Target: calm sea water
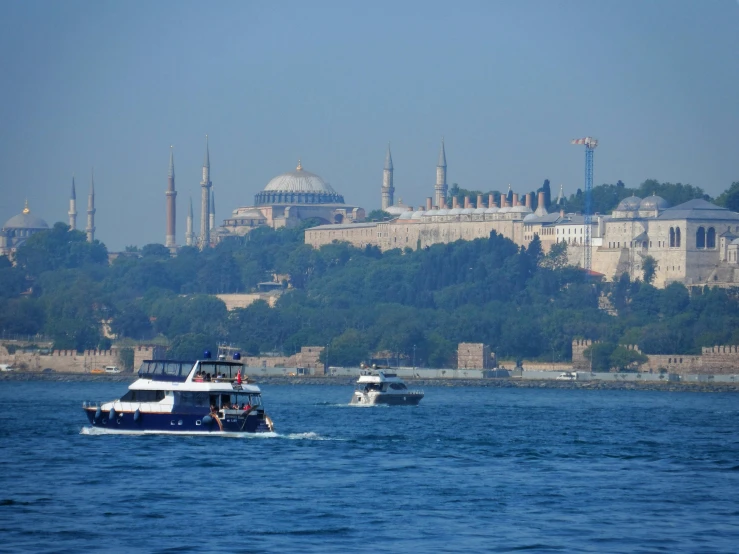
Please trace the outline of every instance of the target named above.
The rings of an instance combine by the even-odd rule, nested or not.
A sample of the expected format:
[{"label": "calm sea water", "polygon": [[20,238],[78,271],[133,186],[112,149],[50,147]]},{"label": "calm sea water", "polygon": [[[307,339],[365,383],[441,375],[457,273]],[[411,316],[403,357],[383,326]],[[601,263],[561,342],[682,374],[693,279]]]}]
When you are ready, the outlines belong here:
[{"label": "calm sea water", "polygon": [[82,400],[118,398],[125,389],[125,383],[0,382],[0,552],[388,552],[736,552],[739,547],[739,395],[717,394],[543,389],[429,388],[420,407],[348,407],[351,386],[262,386],[265,404],[276,425],[277,436],[248,438],[90,435],[80,433],[86,421],[80,407]]}]

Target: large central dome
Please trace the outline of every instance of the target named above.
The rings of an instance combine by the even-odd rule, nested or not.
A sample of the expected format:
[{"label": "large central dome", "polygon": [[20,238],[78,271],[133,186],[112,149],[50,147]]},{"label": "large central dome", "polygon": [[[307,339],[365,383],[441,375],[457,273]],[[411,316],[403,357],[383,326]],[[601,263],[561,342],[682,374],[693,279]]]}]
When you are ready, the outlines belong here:
[{"label": "large central dome", "polygon": [[319,176],[304,170],[299,162],[295,171],[284,173],[273,178],[264,189],[264,191],[277,192],[306,193],[321,193],[336,194],[335,190]]}]

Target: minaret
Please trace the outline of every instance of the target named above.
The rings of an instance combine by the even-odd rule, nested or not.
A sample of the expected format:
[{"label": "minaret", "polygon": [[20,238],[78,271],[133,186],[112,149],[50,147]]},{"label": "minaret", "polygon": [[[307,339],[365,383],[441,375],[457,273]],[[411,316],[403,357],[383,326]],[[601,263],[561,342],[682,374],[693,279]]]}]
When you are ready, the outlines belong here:
[{"label": "minaret", "polygon": [[206,135],[206,149],[205,158],[202,170],[201,193],[201,210],[200,233],[200,248],[203,249],[210,245],[209,209],[210,191],[212,184],[210,177],[210,167],[209,154],[208,135]]},{"label": "minaret", "polygon": [[186,232],[185,237],[187,246],[194,246],[195,236],[193,230],[193,214],[192,199],[190,196],[189,207],[189,211],[188,215],[186,219]]},{"label": "minaret", "polygon": [[91,185],[90,192],[88,197],[87,220],[87,229],[86,227],[87,241],[89,242],[93,242],[95,229],[94,222],[94,216],[96,211],[94,205],[94,172],[91,172]]},{"label": "minaret", "polygon": [[393,163],[389,143],[388,146],[383,174],[382,195],[382,210],[385,210],[394,204],[393,167]]},{"label": "minaret", "polygon": [[563,186],[564,185],[560,184],[560,190],[557,198],[555,204],[560,205],[564,203],[564,199]]},{"label": "minaret", "polygon": [[166,225],[165,247],[169,248],[176,248],[176,199],[177,193],[175,189],[175,174],[173,158],[173,146],[170,146],[170,155],[168,177],[168,187],[166,193],[166,214],[167,218]]},{"label": "minaret", "polygon": [[76,230],[76,222],[77,216],[76,203],[76,199],[75,180],[73,175],[68,215],[69,217],[69,224],[70,230]]},{"label": "minaret", "polygon": [[437,175],[435,189],[435,200],[436,204],[440,209],[446,200],[448,188],[446,181],[446,173],[447,167],[445,153],[444,140],[442,139],[441,147],[436,172]]},{"label": "minaret", "polygon": [[209,207],[209,230],[212,231],[215,226],[215,214],[214,195],[214,191],[211,190],[211,193]]}]

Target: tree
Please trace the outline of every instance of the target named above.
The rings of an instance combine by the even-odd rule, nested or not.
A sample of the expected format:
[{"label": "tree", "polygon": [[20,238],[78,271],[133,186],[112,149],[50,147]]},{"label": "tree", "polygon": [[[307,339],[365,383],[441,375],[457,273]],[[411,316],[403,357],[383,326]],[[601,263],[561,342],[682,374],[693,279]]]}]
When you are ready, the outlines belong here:
[{"label": "tree", "polygon": [[648,255],[643,258],[642,266],[643,272],[643,281],[646,283],[651,284],[654,279],[656,272],[657,263],[655,258],[649,255]]},{"label": "tree", "polygon": [[739,181],[735,181],[729,188],[716,198],[715,203],[720,206],[727,208],[735,212],[739,212]]},{"label": "tree", "polygon": [[551,192],[550,183],[549,179],[545,179],[543,184],[539,191],[544,193],[544,205],[548,210],[551,205]]},{"label": "tree", "polygon": [[618,345],[612,352],[610,356],[610,367],[616,368],[619,372],[628,371],[638,371],[639,366],[648,361],[648,357],[640,352]]},{"label": "tree", "polygon": [[394,217],[391,214],[383,210],[379,209],[375,209],[370,212],[365,218],[365,220],[370,222],[390,220]]},{"label": "tree", "polygon": [[567,244],[564,240],[560,242],[557,242],[552,245],[549,252],[541,259],[540,264],[541,267],[555,270],[564,268],[568,263]]}]

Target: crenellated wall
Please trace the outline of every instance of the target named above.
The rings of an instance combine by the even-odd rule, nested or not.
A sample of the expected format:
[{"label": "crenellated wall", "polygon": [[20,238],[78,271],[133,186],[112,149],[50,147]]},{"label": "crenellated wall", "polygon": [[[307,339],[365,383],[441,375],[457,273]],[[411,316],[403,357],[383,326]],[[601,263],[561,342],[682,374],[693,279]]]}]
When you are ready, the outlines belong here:
[{"label": "crenellated wall", "polygon": [[[733,345],[723,345],[711,347],[703,347],[701,355],[683,355],[679,354],[661,355],[647,355],[648,361],[640,366],[640,371],[648,371],[657,372],[661,370],[666,370],[671,373],[710,374],[730,374],[739,373],[739,346]],[[590,361],[584,357],[584,351],[594,342],[590,340],[578,339],[572,341],[572,365],[575,370],[590,370]],[[633,350],[640,351],[638,347],[634,345],[625,346]]]},{"label": "crenellated wall", "polygon": [[[107,366],[116,366],[123,371],[123,365],[120,359],[120,350],[115,347],[109,350],[89,350],[79,353],[75,350],[55,350],[47,355],[43,355],[38,352],[26,352],[19,350],[11,356],[5,348],[0,349],[0,363],[8,363],[17,370],[32,371],[42,371],[49,368],[57,372],[80,373],[88,373],[94,369],[103,369]],[[136,371],[144,359],[164,358],[166,350],[163,346],[134,346],[134,371]]]}]

